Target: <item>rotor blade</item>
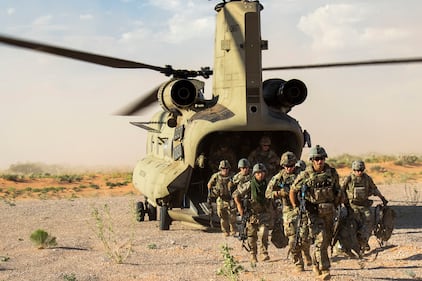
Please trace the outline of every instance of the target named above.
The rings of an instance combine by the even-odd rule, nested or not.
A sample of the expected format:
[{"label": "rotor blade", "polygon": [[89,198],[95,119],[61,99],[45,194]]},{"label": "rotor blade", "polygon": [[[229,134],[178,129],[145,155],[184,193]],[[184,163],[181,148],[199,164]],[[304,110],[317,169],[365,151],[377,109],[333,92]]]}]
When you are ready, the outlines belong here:
[{"label": "rotor blade", "polygon": [[137,101],[132,103],[123,109],[114,114],[117,115],[128,116],[133,115],[143,109],[150,105],[156,101],[157,101],[157,93],[161,86],[162,85],[160,85],[148,92],[149,93]]},{"label": "rotor blade", "polygon": [[99,55],[94,54],[70,49],[49,45],[42,43],[35,42],[14,38],[7,36],[2,36],[0,33],[0,42],[12,46],[19,47],[52,54],[92,63],[116,68],[144,68],[164,72],[168,69],[160,67],[122,59]]},{"label": "rotor blade", "polygon": [[321,68],[344,67],[354,66],[371,65],[399,64],[418,63],[422,63],[422,57],[416,57],[412,58],[401,58],[385,59],[373,60],[361,61],[347,62],[325,63],[318,64],[298,65],[287,66],[273,67],[268,67],[261,69],[264,71],[280,70],[301,69]]}]

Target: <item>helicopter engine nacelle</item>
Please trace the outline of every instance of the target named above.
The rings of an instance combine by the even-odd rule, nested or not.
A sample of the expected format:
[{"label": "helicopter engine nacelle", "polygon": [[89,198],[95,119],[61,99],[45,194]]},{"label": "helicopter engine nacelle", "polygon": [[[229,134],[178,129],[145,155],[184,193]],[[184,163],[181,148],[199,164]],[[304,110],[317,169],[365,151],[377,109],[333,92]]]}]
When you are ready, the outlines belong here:
[{"label": "helicopter engine nacelle", "polygon": [[307,88],[305,84],[301,81],[297,79],[292,79],[286,82],[287,81],[277,78],[269,79],[263,82],[263,97],[266,104],[270,107],[277,108],[286,113],[290,111],[292,107],[300,104],[306,99],[307,95]]},{"label": "helicopter engine nacelle", "polygon": [[160,88],[158,92],[158,100],[161,106],[165,111],[175,113],[173,112],[178,111],[181,109],[187,109],[194,105],[197,100],[199,91],[202,84],[202,89],[204,83],[198,80],[192,79],[175,79],[163,84]]}]

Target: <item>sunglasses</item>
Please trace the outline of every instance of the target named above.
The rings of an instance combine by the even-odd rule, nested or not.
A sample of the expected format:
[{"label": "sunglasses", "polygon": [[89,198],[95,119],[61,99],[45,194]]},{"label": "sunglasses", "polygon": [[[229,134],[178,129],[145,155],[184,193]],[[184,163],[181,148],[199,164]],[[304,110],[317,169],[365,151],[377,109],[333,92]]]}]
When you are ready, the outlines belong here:
[{"label": "sunglasses", "polygon": [[296,165],[284,165],[285,168],[292,168]]},{"label": "sunglasses", "polygon": [[358,169],[360,170],[353,170],[356,172],[363,172],[365,170],[362,169]]},{"label": "sunglasses", "polygon": [[323,157],[314,157],[313,160],[316,161],[322,161],[326,159]]}]

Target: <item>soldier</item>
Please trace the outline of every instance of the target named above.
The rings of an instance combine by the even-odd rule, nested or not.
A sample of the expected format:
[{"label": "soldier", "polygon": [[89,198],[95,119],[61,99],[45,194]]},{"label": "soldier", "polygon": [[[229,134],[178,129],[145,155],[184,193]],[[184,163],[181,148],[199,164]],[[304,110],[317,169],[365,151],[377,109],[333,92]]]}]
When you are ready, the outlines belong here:
[{"label": "soldier", "polygon": [[218,171],[219,170],[218,168],[220,161],[225,160],[229,162],[233,168],[236,163],[236,156],[233,150],[230,146],[228,140],[220,143],[212,148],[210,152],[209,159],[209,164],[210,168],[214,173]]},{"label": "soldier", "polygon": [[272,176],[277,173],[278,167],[279,158],[275,152],[271,148],[271,139],[267,136],[263,136],[260,140],[259,146],[249,154],[248,159],[251,165],[254,165],[258,163],[263,163],[267,169],[267,179],[271,179]]},{"label": "soldier", "polygon": [[[297,271],[304,271],[304,258],[308,266],[312,265],[310,253],[309,225],[306,213],[302,215],[300,224],[297,222],[298,218],[297,213],[294,212],[289,196],[290,187],[294,180],[301,171],[300,167],[296,166],[297,160],[296,155],[289,151],[281,155],[280,165],[282,168],[270,181],[266,190],[266,197],[275,200],[276,202],[281,200],[282,206],[282,214],[277,211],[275,216],[282,216],[285,234],[289,240],[289,251],[292,255],[294,264]],[[296,231],[299,231],[300,241],[296,241]],[[295,228],[300,225],[300,230]]]},{"label": "soldier", "polygon": [[333,233],[334,212],[336,205],[340,204],[341,193],[338,174],[335,168],[330,167],[325,161],[327,154],[323,147],[318,145],[310,149],[310,160],[312,164],[305,169],[295,180],[291,187],[289,195],[293,207],[297,213],[298,211],[297,195],[300,191],[306,199],[306,208],[309,218],[311,231],[311,235],[314,240],[314,244],[312,256],[313,270],[317,277],[326,280],[330,279],[330,262],[328,254],[328,247],[331,241]]},{"label": "soldier", "polygon": [[219,166],[219,172],[214,173],[211,177],[207,185],[209,193],[209,197],[216,197],[217,209],[217,214],[220,219],[221,229],[225,236],[235,235],[236,231],[236,215],[233,201],[231,196],[232,192],[233,183],[231,179],[230,168],[230,163],[226,160],[221,160]]},{"label": "soldier", "polygon": [[[234,199],[240,215],[244,217],[245,206],[243,206],[242,201],[247,201],[248,209],[251,213],[247,225],[247,239],[251,255],[251,261],[254,265],[257,261],[258,245],[259,243],[260,252],[262,256],[262,261],[266,261],[270,259],[268,252],[268,247],[269,225],[271,220],[270,205],[270,201],[265,196],[265,194],[267,183],[265,179],[266,171],[264,164],[258,163],[253,166],[252,179],[238,186],[237,190],[233,194]],[[247,200],[243,200],[246,196]]]},{"label": "soldier", "polygon": [[353,217],[357,223],[357,239],[359,243],[360,251],[361,256],[366,251],[370,250],[368,243],[368,241],[372,231],[373,222],[371,212],[371,206],[373,201],[368,198],[373,195],[379,197],[386,206],[388,202],[378,189],[369,175],[365,173],[365,163],[361,160],[357,160],[352,163],[352,173],[346,177],[342,187],[343,192],[346,196],[345,203],[349,210],[353,210]]},{"label": "soldier", "polygon": [[233,176],[233,183],[236,188],[239,184],[242,184],[247,181],[250,181],[251,177],[250,170],[250,164],[248,160],[249,159],[243,158],[238,161],[238,166],[239,172]]}]

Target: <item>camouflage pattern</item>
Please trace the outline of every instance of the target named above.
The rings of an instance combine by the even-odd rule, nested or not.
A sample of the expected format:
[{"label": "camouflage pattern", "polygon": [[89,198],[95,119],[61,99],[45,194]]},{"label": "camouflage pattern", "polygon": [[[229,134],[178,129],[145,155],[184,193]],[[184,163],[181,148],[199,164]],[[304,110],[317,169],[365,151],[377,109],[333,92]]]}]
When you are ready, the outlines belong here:
[{"label": "camouflage pattern", "polygon": [[279,158],[277,154],[272,150],[270,149],[267,151],[263,151],[261,147],[258,147],[249,154],[248,159],[251,165],[254,165],[258,163],[263,163],[265,166],[267,170],[267,179],[269,179],[275,174],[276,174],[279,167]]},{"label": "camouflage pattern", "polygon": [[[293,208],[289,198],[290,187],[299,173],[301,168],[295,167],[292,173],[288,173],[286,169],[283,169],[272,178],[269,183],[266,190],[266,198],[274,200],[278,206],[279,203],[282,207],[282,212],[278,211],[281,209],[277,206],[275,214],[275,220],[282,219],[285,233],[289,240],[289,250],[292,255],[293,262],[298,269],[302,270],[304,267],[304,257],[309,266],[311,262],[310,251],[310,247],[309,226],[307,214],[302,215],[302,222],[299,230],[301,239],[300,244],[295,246],[295,238],[298,215]],[[282,216],[282,218],[278,217]]]},{"label": "camouflage pattern", "polygon": [[251,174],[249,173],[246,175],[245,175],[240,172],[238,172],[238,173],[234,175],[232,181],[235,187],[244,183],[251,180]]},{"label": "camouflage pattern", "polygon": [[341,192],[339,182],[339,177],[337,171],[325,162],[321,172],[315,172],[313,166],[311,165],[298,175],[291,187],[293,194],[297,194],[303,185],[307,186],[305,195],[306,207],[310,224],[311,236],[314,241],[313,253],[312,254],[313,264],[317,272],[327,272],[331,266],[328,254],[328,248],[332,238],[335,207],[340,202]]},{"label": "camouflage pattern", "polygon": [[380,192],[370,176],[363,172],[361,176],[357,176],[352,172],[345,180],[342,186],[343,194],[347,195],[346,204],[350,204],[350,206],[354,211],[353,219],[355,219],[357,223],[357,239],[358,239],[361,251],[363,253],[373,230],[374,221],[371,206],[373,201],[368,198],[373,195],[383,198],[382,194]]},{"label": "camouflage pattern", "polygon": [[[268,243],[270,225],[273,219],[272,217],[270,201],[268,199],[263,205],[258,202],[253,200],[251,194],[251,182],[256,180],[253,176],[251,180],[239,185],[233,194],[233,197],[244,198],[249,198],[251,211],[252,213],[247,225],[248,244],[251,250],[251,254],[252,258],[256,258],[258,252],[258,248],[263,257],[268,257]],[[265,180],[262,182],[262,186],[266,186]]]},{"label": "camouflage pattern", "polygon": [[233,200],[232,201],[231,190],[233,187],[233,183],[231,179],[231,175],[226,176],[222,176],[220,172],[217,172],[212,175],[208,183],[208,186],[211,187],[211,197],[216,197],[217,209],[217,214],[220,219],[221,230],[227,235],[234,235],[236,231],[236,212]]},{"label": "camouflage pattern", "polygon": [[237,160],[236,155],[232,148],[227,143],[223,143],[219,145],[211,149],[211,150],[208,161],[209,166],[212,172],[217,172],[219,169],[219,165],[220,161],[225,160],[229,162],[231,167],[236,167],[237,165]]}]

